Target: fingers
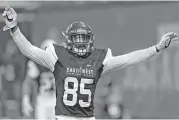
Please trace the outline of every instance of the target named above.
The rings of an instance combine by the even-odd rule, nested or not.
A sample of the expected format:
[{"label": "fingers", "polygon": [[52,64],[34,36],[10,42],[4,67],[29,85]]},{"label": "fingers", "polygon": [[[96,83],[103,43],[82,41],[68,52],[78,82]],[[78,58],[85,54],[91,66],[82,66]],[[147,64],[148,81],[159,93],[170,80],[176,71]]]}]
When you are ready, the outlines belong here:
[{"label": "fingers", "polygon": [[168,37],[173,41],[171,42],[178,41],[178,35],[175,33],[172,34]]},{"label": "fingers", "polygon": [[12,8],[10,8],[12,13],[16,13],[14,9]]},{"label": "fingers", "polygon": [[172,36],[177,37],[178,37],[177,33],[171,32],[169,32],[165,34],[164,37]]},{"label": "fingers", "polygon": [[178,38],[178,34],[177,34],[173,32],[168,32],[170,33],[166,33],[163,37],[165,39],[169,39],[173,41],[177,40]]},{"label": "fingers", "polygon": [[172,40],[172,44],[173,42],[177,42],[178,41],[178,37],[174,37],[176,38],[172,38],[171,42]]},{"label": "fingers", "polygon": [[13,18],[14,14],[16,14],[15,10],[9,6],[8,5],[5,9],[5,10],[2,15],[2,16],[6,18],[10,21],[14,19]]},{"label": "fingers", "polygon": [[178,41],[178,35],[176,33],[172,32],[170,33],[168,33],[166,37],[168,37],[168,41],[166,41],[165,46],[166,47],[167,47],[171,44],[176,41]]},{"label": "fingers", "polygon": [[11,9],[11,7],[9,5],[5,7],[5,11],[7,11]]},{"label": "fingers", "polygon": [[179,36],[175,33],[173,33],[169,34],[170,39],[171,38],[175,38]]},{"label": "fingers", "polygon": [[[178,41],[178,34],[177,34],[173,32],[169,32],[164,35],[163,36],[161,40],[158,44],[162,45],[164,48],[168,48],[170,45],[176,41]],[[163,49],[161,46],[161,51]]]},{"label": "fingers", "polygon": [[10,15],[12,12],[12,8],[9,6],[6,7],[4,13],[5,11],[6,15]]}]

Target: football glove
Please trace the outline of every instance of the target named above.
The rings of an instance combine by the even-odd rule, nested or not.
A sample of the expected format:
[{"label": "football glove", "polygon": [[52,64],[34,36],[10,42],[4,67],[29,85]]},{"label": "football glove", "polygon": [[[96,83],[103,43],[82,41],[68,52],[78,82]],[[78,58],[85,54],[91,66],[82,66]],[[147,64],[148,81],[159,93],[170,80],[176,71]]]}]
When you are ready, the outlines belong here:
[{"label": "football glove", "polygon": [[159,42],[156,46],[157,52],[158,52],[165,49],[169,47],[173,42],[178,41],[178,35],[177,34],[173,32],[168,32],[170,33],[167,33],[164,35],[163,36]]},{"label": "football glove", "polygon": [[17,24],[17,14],[13,8],[9,6],[7,6],[4,11],[2,15],[4,18],[5,24],[6,24],[3,29],[3,31],[4,31],[14,28]]}]

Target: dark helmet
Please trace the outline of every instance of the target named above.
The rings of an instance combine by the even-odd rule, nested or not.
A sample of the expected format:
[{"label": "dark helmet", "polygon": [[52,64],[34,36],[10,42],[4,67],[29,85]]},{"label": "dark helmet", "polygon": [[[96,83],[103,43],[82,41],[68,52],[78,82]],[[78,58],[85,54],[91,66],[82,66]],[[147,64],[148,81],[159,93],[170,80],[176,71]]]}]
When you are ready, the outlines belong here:
[{"label": "dark helmet", "polygon": [[61,33],[65,36],[66,40],[67,49],[71,51],[73,53],[81,57],[89,55],[89,53],[91,53],[93,47],[94,37],[94,33],[93,35],[91,27],[83,22],[75,22],[68,26],[68,27],[65,32],[64,34],[63,32]]}]

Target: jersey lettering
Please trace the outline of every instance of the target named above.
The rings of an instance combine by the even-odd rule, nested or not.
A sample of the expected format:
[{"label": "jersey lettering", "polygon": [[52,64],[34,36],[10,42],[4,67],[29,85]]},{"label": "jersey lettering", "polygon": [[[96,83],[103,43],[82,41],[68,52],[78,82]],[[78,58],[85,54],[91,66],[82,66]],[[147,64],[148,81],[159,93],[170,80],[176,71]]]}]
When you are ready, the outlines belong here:
[{"label": "jersey lettering", "polygon": [[[65,80],[64,86],[65,92],[64,90],[63,100],[64,104],[69,106],[73,106],[77,103],[77,99],[78,95],[77,97],[78,85],[79,87],[77,78],[73,77],[67,77]],[[92,84],[94,80],[92,79],[81,78],[80,86],[79,90],[80,88],[80,94],[84,95],[88,95],[88,101],[86,102],[82,101],[84,100],[79,100],[79,105],[82,107],[89,107],[91,102],[91,91],[89,89],[85,89],[85,85],[88,84]],[[73,89],[69,89],[68,87],[68,83],[71,82],[73,83]],[[73,97],[72,98],[72,100],[67,100],[68,93],[69,95],[70,93]]]}]

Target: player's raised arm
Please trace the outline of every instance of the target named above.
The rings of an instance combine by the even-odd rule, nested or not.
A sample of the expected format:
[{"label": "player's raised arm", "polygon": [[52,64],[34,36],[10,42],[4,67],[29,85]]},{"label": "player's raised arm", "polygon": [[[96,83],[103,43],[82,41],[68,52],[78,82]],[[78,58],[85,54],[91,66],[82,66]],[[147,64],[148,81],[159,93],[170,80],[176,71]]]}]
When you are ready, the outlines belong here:
[{"label": "player's raised arm", "polygon": [[129,66],[133,64],[136,64],[144,61],[151,58],[151,57],[155,56],[158,52],[162,51],[170,46],[174,41],[178,40],[178,35],[175,33],[171,32],[164,35],[161,40],[157,45],[150,47],[146,49],[136,51],[126,54],[118,56],[112,56],[111,50],[109,48],[106,57],[103,63],[104,63],[104,72],[111,70],[113,70],[119,68],[123,68]]},{"label": "player's raised arm", "polygon": [[17,15],[13,8],[9,7],[6,7],[4,13],[2,15],[4,18],[6,25],[3,29],[3,31],[10,30],[11,35],[21,52],[22,54],[31,59],[39,64],[44,65],[42,66],[49,68],[52,72],[54,69],[54,65],[57,59],[57,58],[54,53],[54,49],[53,45],[49,47],[45,50],[39,48],[31,44],[21,32],[17,25]]}]

